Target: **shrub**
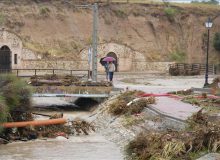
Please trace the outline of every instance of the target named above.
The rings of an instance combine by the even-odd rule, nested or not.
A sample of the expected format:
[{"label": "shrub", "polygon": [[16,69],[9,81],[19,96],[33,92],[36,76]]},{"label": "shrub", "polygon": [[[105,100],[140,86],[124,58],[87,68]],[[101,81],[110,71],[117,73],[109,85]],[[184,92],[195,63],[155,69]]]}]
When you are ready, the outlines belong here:
[{"label": "shrub", "polygon": [[216,32],[218,33],[215,33],[214,40],[213,39],[213,44],[214,48],[218,51],[220,51],[220,32]]},{"label": "shrub", "polygon": [[178,13],[177,9],[168,7],[169,8],[165,8],[164,10],[165,14],[168,18],[170,21],[174,21],[174,18],[177,13]]},{"label": "shrub", "polygon": [[9,108],[9,111],[13,120],[15,121],[19,121],[30,120],[30,113],[28,113],[31,109],[31,104],[30,100],[31,96],[31,91],[29,87],[25,84],[25,82],[13,75],[1,75],[0,78],[0,86],[2,94],[2,95],[5,99],[5,102]]},{"label": "shrub", "polygon": [[170,54],[170,58],[172,61],[179,62],[184,62],[186,58],[186,56],[185,52],[181,51],[177,51],[179,50],[175,51],[171,53]]},{"label": "shrub", "polygon": [[[8,107],[5,102],[4,98],[1,96],[0,97],[0,124],[6,122],[7,122],[7,120],[9,113]],[[0,129],[0,133],[1,133],[3,129],[1,126]]]},{"label": "shrub", "polygon": [[113,10],[113,11],[117,17],[122,18],[126,18],[128,16],[126,12],[122,10],[118,9],[119,10]]},{"label": "shrub", "polygon": [[50,10],[48,7],[41,7],[40,10],[40,15],[45,16],[45,17],[49,16]]}]

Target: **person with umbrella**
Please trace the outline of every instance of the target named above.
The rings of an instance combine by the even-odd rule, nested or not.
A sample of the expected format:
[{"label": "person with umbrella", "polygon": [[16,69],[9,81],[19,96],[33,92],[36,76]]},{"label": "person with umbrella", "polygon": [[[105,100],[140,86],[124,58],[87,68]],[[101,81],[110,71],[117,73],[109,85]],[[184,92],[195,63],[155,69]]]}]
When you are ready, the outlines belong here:
[{"label": "person with umbrella", "polygon": [[[112,82],[113,78],[113,75],[115,71],[115,67],[114,63],[111,63],[116,60],[112,57],[105,57],[101,59],[100,63],[103,64],[104,64],[104,66],[106,71],[106,75],[107,81],[109,78],[110,82]],[[104,61],[105,63],[106,64],[103,63]]]},{"label": "person with umbrella", "polygon": [[110,60],[108,67],[109,74],[109,78],[110,82],[112,82],[114,73],[115,71],[115,64],[111,61]]},{"label": "person with umbrella", "polygon": [[106,57],[104,57],[100,59],[100,62],[102,66],[104,66],[106,74],[106,79],[108,82],[108,75],[109,77],[108,72],[108,66],[109,62],[105,61],[102,60]]}]

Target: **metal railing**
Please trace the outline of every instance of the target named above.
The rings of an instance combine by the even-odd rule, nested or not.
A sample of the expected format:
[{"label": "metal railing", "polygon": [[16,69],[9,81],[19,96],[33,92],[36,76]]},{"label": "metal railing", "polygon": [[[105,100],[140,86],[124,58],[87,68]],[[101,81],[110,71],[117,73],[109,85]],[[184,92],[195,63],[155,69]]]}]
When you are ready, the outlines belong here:
[{"label": "metal railing", "polygon": [[89,70],[75,70],[59,69],[0,69],[0,74],[3,73],[13,73],[18,77],[25,77],[38,76],[46,74],[58,74],[75,75],[81,75],[85,76],[86,74],[87,78],[90,78],[90,74],[91,74]]}]

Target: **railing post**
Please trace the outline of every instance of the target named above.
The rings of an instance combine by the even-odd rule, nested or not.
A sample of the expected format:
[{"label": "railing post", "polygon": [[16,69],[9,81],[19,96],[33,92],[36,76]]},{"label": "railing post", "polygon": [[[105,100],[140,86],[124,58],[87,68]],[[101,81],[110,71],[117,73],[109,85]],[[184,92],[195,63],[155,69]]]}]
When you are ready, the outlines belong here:
[{"label": "railing post", "polygon": [[55,72],[53,68],[53,76]]},{"label": "railing post", "polygon": [[71,73],[71,77],[72,75],[72,69],[70,73]]},{"label": "railing post", "polygon": [[17,76],[18,78],[18,74],[19,70],[17,68]]},{"label": "railing post", "polygon": [[89,81],[90,78],[90,70],[88,70],[88,76],[87,77]]},{"label": "railing post", "polygon": [[36,72],[37,72],[35,68],[34,71],[35,69],[35,77],[37,75]]}]

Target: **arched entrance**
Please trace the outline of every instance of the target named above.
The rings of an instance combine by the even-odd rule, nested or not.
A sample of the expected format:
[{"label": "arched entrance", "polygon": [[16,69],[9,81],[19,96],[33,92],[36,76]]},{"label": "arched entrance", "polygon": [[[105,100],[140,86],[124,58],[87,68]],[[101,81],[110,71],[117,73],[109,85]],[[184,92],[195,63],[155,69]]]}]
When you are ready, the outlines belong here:
[{"label": "arched entrance", "polygon": [[116,61],[114,62],[116,69],[117,72],[118,70],[118,60],[117,56],[114,52],[110,52],[106,55],[109,57],[112,57],[116,59]]},{"label": "arched entrance", "polygon": [[6,71],[10,71],[11,69],[11,52],[8,46],[5,45],[1,47],[0,50],[0,71],[2,72]]}]

